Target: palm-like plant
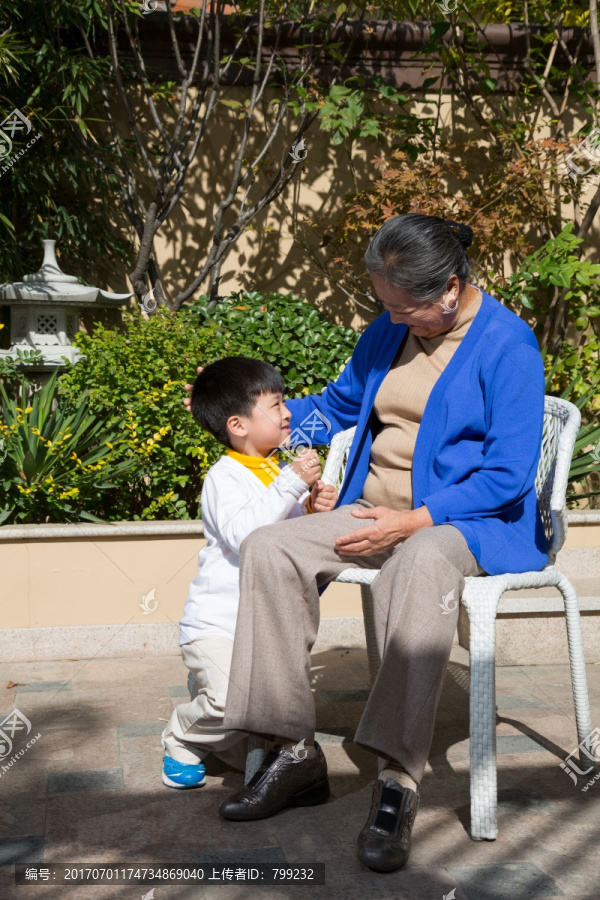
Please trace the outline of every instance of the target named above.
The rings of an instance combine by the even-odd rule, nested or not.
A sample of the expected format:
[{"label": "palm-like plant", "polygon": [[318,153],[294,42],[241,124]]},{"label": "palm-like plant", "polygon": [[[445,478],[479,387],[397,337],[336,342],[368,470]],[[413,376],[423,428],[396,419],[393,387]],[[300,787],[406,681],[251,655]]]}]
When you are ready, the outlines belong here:
[{"label": "palm-like plant", "polygon": [[79,521],[102,521],[102,492],[119,486],[125,474],[137,463],[128,443],[127,421],[113,422],[108,434],[106,421],[97,415],[89,413],[85,395],[75,411],[64,411],[59,407],[53,409],[58,373],[55,372],[39,392],[33,394],[30,405],[26,405],[29,384],[24,376],[20,382],[20,402],[9,395],[0,381],[0,397],[3,419],[0,423],[0,484],[5,504],[0,510],[0,525],[10,522]]}]

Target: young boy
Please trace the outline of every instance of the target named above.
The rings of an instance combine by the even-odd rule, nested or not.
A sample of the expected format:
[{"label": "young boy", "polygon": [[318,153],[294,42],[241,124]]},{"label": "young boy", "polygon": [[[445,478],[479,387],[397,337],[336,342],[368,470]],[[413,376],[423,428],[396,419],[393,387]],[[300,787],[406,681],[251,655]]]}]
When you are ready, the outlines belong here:
[{"label": "young boy", "polygon": [[291,415],[284,403],[284,382],[280,373],[262,360],[229,356],[202,369],[193,386],[190,406],[195,419],[228,449],[227,454],[211,467],[204,480],[201,496],[202,521],[208,543],[198,554],[198,572],[190,587],[180,625],[180,642],[183,660],[193,679],[192,700],[176,707],[161,737],[164,753],[162,782],[179,789],[201,786],[205,781],[204,757],[211,751],[237,769],[244,769],[247,742],[245,733],[222,729],[239,599],[239,554],[242,541],[253,529],[291,517],[333,510],[338,496],[336,489],[319,480],[320,464],[316,450],[304,450],[291,464],[279,463],[277,449],[289,441]]}]

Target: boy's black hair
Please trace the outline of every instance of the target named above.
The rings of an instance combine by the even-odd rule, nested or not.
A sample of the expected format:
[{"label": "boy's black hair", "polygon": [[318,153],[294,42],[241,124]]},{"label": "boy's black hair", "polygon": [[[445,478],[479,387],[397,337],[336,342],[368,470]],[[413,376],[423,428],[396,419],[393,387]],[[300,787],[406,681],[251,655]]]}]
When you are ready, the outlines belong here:
[{"label": "boy's black hair", "polygon": [[191,410],[195,420],[222,444],[233,450],[226,424],[229,417],[235,415],[251,416],[258,397],[265,393],[285,393],[285,385],[281,373],[263,360],[241,357],[226,357],[206,366],[195,380],[191,396]]}]

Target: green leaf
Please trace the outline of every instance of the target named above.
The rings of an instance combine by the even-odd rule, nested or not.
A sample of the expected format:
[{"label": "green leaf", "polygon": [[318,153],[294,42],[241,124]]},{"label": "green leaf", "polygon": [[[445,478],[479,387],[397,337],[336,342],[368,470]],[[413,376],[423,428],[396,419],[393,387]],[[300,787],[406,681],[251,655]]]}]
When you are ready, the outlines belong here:
[{"label": "green leaf", "polygon": [[426,92],[434,85],[440,80],[437,76],[433,77],[426,78],[421,86],[423,91]]},{"label": "green leaf", "polygon": [[570,286],[571,282],[569,276],[566,272],[555,269],[550,275],[549,279],[551,283],[557,286],[566,288]]},{"label": "green leaf", "polygon": [[36,474],[37,470],[34,454],[28,449],[23,461],[23,471],[26,477],[27,483],[30,485]]},{"label": "green leaf", "polygon": [[0,212],[0,222],[5,225],[8,230],[14,233],[15,229],[14,225],[5,215]]},{"label": "green leaf", "polygon": [[452,25],[448,22],[438,22],[430,24],[430,41],[439,41],[449,30]]},{"label": "green leaf", "polygon": [[329,93],[329,97],[332,103],[335,104],[339,103],[342,99],[346,98],[351,93],[351,89],[345,86],[341,85],[335,85],[330,88]]}]

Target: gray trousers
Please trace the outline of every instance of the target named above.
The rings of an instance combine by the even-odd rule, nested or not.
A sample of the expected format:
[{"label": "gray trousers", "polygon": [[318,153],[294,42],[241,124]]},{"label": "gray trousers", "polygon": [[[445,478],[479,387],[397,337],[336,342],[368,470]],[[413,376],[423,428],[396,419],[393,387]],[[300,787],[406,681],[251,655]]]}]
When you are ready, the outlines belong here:
[{"label": "gray trousers", "polygon": [[424,528],[382,554],[358,557],[342,556],[334,549],[334,538],[368,526],[371,521],[351,516],[352,507],[373,507],[361,498],[354,504],[341,506],[330,512],[304,516],[257,528],[242,542],[240,561],[240,602],[223,726],[229,729],[286,737],[291,740],[312,739],[315,729],[315,709],[310,684],[310,653],[319,628],[319,587],[348,567],[381,568],[372,585],[376,633],[381,665],[355,736],[356,742],[401,764],[417,782],[421,781],[432,740],[435,716],[458,617],[458,602],[467,576],[484,574],[459,530],[448,524]]}]

